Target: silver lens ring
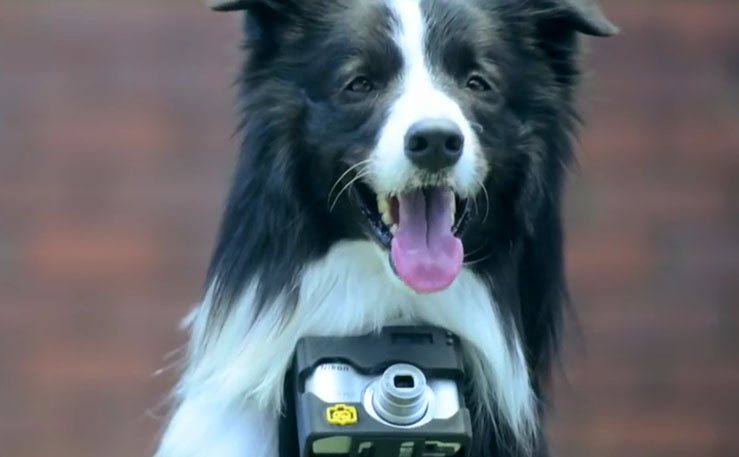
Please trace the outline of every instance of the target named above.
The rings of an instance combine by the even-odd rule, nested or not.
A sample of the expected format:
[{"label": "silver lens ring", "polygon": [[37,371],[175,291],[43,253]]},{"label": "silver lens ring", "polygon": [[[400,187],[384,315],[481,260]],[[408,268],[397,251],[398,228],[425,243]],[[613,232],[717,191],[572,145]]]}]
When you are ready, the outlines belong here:
[{"label": "silver lens ring", "polygon": [[421,420],[428,410],[428,399],[426,378],[422,371],[413,365],[405,364],[396,364],[389,367],[377,382],[372,400],[373,406],[376,412],[383,420],[396,425],[411,425]]}]

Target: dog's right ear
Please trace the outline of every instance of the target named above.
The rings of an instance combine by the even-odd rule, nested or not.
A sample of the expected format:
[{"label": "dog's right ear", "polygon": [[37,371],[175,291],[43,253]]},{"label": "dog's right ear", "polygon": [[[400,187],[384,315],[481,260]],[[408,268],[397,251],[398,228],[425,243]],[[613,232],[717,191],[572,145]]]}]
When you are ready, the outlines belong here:
[{"label": "dog's right ear", "polygon": [[301,6],[302,1],[296,0],[204,0],[208,7],[214,11],[249,11],[258,10],[289,11],[293,10]]},{"label": "dog's right ear", "polygon": [[248,13],[243,15],[244,32],[248,42],[258,42],[266,40],[270,46],[274,40],[281,39],[286,24],[294,24],[301,9],[301,4],[308,0],[204,0],[210,9],[220,12],[239,12]]},{"label": "dog's right ear", "polygon": [[563,21],[579,32],[589,35],[603,37],[613,36],[619,33],[619,29],[612,23],[608,20],[594,0],[542,0],[543,5],[551,5],[550,15]]},{"label": "dog's right ear", "polygon": [[263,8],[279,10],[288,6],[295,1],[289,0],[205,0],[210,9],[221,12],[238,11],[242,11],[251,10],[257,8]]},{"label": "dog's right ear", "polygon": [[213,10],[216,11],[226,12],[229,11],[240,11],[249,9],[257,4],[262,2],[257,0],[206,0],[207,5]]}]

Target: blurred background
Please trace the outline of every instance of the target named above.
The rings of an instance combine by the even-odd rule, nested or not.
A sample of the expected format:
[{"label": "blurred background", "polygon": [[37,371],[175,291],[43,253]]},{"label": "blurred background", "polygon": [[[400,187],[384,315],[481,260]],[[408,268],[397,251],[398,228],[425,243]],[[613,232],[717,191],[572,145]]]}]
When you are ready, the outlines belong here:
[{"label": "blurred background", "polygon": [[[177,357],[170,356],[185,340],[176,325],[198,298],[236,151],[233,79],[238,35],[234,16],[209,13],[198,0],[70,0],[60,1],[4,0],[0,6],[0,457],[122,457],[151,455],[166,410],[162,403],[175,378],[172,370],[157,374]],[[567,199],[568,267],[577,320],[568,333],[566,363],[557,378],[556,412],[548,421],[556,455],[564,457],[739,457],[739,2],[712,0],[614,0],[600,2],[624,33],[616,39],[589,41],[587,58],[589,71],[582,98],[587,123],[580,142],[579,167],[573,172]]]}]

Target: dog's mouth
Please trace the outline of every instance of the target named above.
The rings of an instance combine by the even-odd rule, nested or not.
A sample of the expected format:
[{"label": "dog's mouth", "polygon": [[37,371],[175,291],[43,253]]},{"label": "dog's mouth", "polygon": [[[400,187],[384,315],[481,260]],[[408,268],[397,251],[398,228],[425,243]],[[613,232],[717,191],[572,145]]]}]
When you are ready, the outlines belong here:
[{"label": "dog's mouth", "polygon": [[448,288],[460,273],[463,265],[464,252],[461,239],[470,217],[468,199],[460,197],[451,188],[442,186],[430,186],[412,189],[393,195],[379,195],[366,183],[357,181],[353,187],[354,199],[368,221],[373,236],[382,246],[389,250],[389,261],[395,273],[407,286],[420,293],[434,293]]}]

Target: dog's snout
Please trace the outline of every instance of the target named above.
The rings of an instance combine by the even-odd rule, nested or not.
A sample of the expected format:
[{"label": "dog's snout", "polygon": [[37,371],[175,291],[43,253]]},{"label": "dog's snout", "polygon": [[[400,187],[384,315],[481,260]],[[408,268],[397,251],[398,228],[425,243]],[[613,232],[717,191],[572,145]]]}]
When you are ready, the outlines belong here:
[{"label": "dog's snout", "polygon": [[428,171],[436,171],[453,166],[458,161],[462,154],[464,142],[464,137],[460,128],[455,122],[447,119],[427,119],[416,122],[408,130],[405,137],[405,155],[418,167]]}]

